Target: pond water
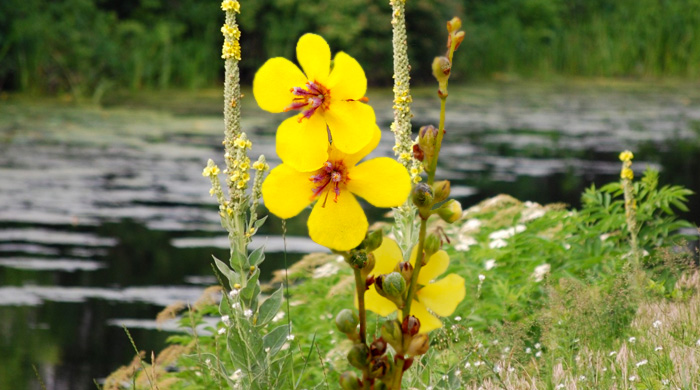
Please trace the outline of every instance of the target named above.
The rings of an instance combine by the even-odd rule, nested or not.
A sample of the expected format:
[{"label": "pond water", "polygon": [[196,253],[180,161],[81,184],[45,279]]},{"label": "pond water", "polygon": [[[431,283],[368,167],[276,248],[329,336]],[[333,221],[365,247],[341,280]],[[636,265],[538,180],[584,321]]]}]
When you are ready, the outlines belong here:
[{"label": "pond water", "polygon": [[[133,358],[133,350],[121,325],[127,325],[138,348],[148,351],[162,347],[172,323],[159,330],[153,318],[164,306],[177,301],[195,302],[205,287],[216,282],[211,269],[211,254],[225,259],[227,241],[219,223],[215,201],[208,195],[209,181],[200,174],[208,158],[222,162],[219,91],[107,99],[107,109],[13,100],[0,102],[0,352],[0,389],[40,389],[32,364],[49,389],[70,390],[95,389],[94,383]],[[686,185],[698,193],[700,184],[700,89],[689,86],[570,84],[563,85],[495,84],[451,88],[448,104],[446,145],[438,176],[452,180],[454,194],[466,207],[499,192],[542,203],[565,202],[577,207],[581,191],[590,184],[617,180],[620,164],[616,155],[626,147],[635,151],[635,169],[639,174],[647,165],[662,169],[662,182]],[[250,98],[244,100],[244,127],[254,141],[252,156],[264,153],[275,166],[274,129],[282,117],[262,113]],[[281,221],[270,217],[253,246],[265,245],[270,255],[264,265],[264,275],[282,267]],[[394,140],[387,130],[391,119],[391,91],[371,91],[369,95],[384,133],[376,155],[390,155]],[[304,253],[324,250],[307,238],[303,216],[288,221],[287,260],[294,261]],[[437,122],[439,102],[427,91],[416,91],[414,126]],[[700,203],[694,195],[687,219],[700,223]]]}]

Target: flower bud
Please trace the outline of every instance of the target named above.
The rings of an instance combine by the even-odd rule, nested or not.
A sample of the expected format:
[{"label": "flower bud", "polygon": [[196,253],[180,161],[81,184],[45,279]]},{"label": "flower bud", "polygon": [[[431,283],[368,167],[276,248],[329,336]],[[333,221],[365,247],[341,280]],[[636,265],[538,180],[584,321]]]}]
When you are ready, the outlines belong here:
[{"label": "flower bud", "polygon": [[441,180],[443,181],[438,181],[433,184],[434,203],[438,203],[444,201],[449,197],[451,188],[449,180]]},{"label": "flower bud", "polygon": [[353,311],[349,309],[342,309],[337,315],[335,319],[336,327],[342,332],[348,334],[354,333],[359,322],[358,315]]},{"label": "flower bud", "polygon": [[419,183],[414,186],[413,190],[412,199],[413,203],[419,208],[431,207],[433,198],[432,188],[428,185],[424,183]]},{"label": "flower bud", "polygon": [[381,246],[383,239],[383,231],[380,229],[378,229],[368,234],[362,243],[362,246],[366,252],[371,252],[375,250]]},{"label": "flower bud", "polygon": [[347,371],[340,375],[340,385],[343,390],[357,390],[361,389],[361,382],[359,378],[355,372]]},{"label": "flower bud", "polygon": [[374,357],[383,355],[386,351],[387,347],[387,343],[384,339],[380,337],[380,338],[376,339],[371,343],[369,347],[370,351],[370,355]]},{"label": "flower bud", "polygon": [[432,69],[433,75],[437,80],[441,86],[448,80],[450,75],[451,69],[451,64],[448,58],[443,56],[435,57],[435,58],[432,64]]},{"label": "flower bud", "polygon": [[390,371],[391,367],[390,361],[387,356],[383,356],[379,357],[376,357],[372,359],[370,363],[369,374],[370,378],[379,378],[383,377]]},{"label": "flower bud", "polygon": [[451,199],[441,206],[437,211],[438,214],[445,222],[452,223],[456,222],[462,215],[462,209],[461,205],[457,200]]},{"label": "flower bud", "polygon": [[406,335],[412,336],[418,333],[420,329],[420,322],[418,318],[412,315],[410,315],[405,317],[401,325],[402,333]]},{"label": "flower bud", "polygon": [[410,283],[412,276],[414,268],[412,264],[409,262],[400,262],[395,266],[394,271],[400,273],[407,283]]},{"label": "flower bud", "polygon": [[382,325],[380,330],[381,336],[386,342],[394,348],[397,354],[402,354],[402,345],[403,339],[401,325],[397,320],[386,320]]},{"label": "flower bud", "polygon": [[354,268],[358,269],[362,269],[366,266],[368,258],[367,252],[361,249],[359,250],[355,250],[351,251],[349,260],[349,264]]},{"label": "flower bud", "polygon": [[412,365],[414,361],[414,357],[410,357],[404,360],[403,369],[404,372],[408,370]]},{"label": "flower bud", "polygon": [[[364,268],[361,269],[361,273],[362,277],[367,278],[374,268],[375,266],[376,261],[375,257],[373,253],[368,253],[367,257],[367,261]],[[368,284],[367,287],[369,286]]]},{"label": "flower bud", "polygon": [[447,29],[448,33],[451,33],[456,31],[460,29],[462,25],[461,19],[458,17],[454,17],[449,21],[447,23]]},{"label": "flower bud", "polygon": [[431,125],[420,127],[418,140],[418,144],[423,156],[422,160],[423,164],[426,169],[433,159],[435,152],[436,144],[439,130]]},{"label": "flower bud", "polygon": [[452,39],[454,43],[454,50],[456,51],[463,41],[465,37],[465,33],[464,31],[460,31],[456,33],[455,33]]},{"label": "flower bud", "polygon": [[415,356],[425,354],[428,350],[430,345],[429,338],[428,334],[422,333],[423,334],[418,334],[413,337],[406,351],[407,355]]},{"label": "flower bud", "polygon": [[426,237],[424,245],[425,258],[423,262],[426,264],[432,255],[436,253],[440,249],[441,243],[440,238],[435,234],[431,234]]},{"label": "flower bud", "polygon": [[397,306],[403,307],[404,301],[403,295],[406,289],[406,282],[399,272],[393,272],[387,275],[381,275],[376,278],[375,285],[376,291],[381,295],[397,304]]},{"label": "flower bud", "polygon": [[369,362],[369,350],[367,346],[363,343],[358,343],[353,345],[348,354],[347,358],[350,364],[357,368],[362,370],[366,368]]}]

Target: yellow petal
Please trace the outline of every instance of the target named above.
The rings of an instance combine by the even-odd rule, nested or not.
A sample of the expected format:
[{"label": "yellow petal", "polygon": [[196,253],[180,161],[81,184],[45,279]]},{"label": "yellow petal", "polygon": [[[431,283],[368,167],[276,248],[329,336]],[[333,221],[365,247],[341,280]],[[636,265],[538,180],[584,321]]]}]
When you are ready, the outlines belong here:
[{"label": "yellow petal", "polygon": [[410,177],[405,167],[393,159],[388,157],[381,157],[366,161],[350,169],[348,173],[349,180],[347,184],[347,188],[356,195],[360,196],[376,207],[395,207],[404,203],[408,196],[411,186]]},{"label": "yellow petal", "polygon": [[332,98],[340,100],[349,99],[359,99],[365,96],[367,85],[367,80],[364,71],[358,62],[352,57],[343,52],[338,52],[334,59],[334,65],[329,78],[327,87],[330,89]]},{"label": "yellow petal", "polygon": [[294,97],[290,90],[296,86],[304,86],[307,80],[299,68],[290,61],[281,57],[277,57],[269,60],[259,69],[255,75],[253,82],[253,93],[257,103],[264,110],[275,113],[282,112],[287,106],[291,104]]},{"label": "yellow petal", "polygon": [[270,212],[283,219],[294,217],[308,205],[312,202],[313,184],[309,179],[309,173],[300,172],[292,168],[286,164],[282,164],[270,171],[262,186],[262,192],[264,204]]},{"label": "yellow petal", "polygon": [[443,316],[448,316],[452,314],[458,305],[464,298],[466,293],[465,280],[460,276],[456,274],[449,274],[444,278],[434,283],[429,284],[418,290],[416,294],[418,298],[422,303],[436,314]]},{"label": "yellow petal", "polygon": [[442,322],[435,316],[428,312],[425,306],[420,302],[414,300],[411,305],[410,314],[418,318],[421,324],[419,333],[426,333],[438,328],[442,327]]},{"label": "yellow petal", "polygon": [[320,168],[328,159],[328,148],[329,144],[326,125],[324,119],[317,115],[313,115],[308,119],[304,119],[300,124],[298,121],[300,115],[286,119],[281,123],[277,131],[276,140],[276,150],[278,155],[284,163],[299,171],[306,172],[314,171]]},{"label": "yellow petal", "polygon": [[[375,289],[373,284],[365,293],[365,305],[366,309],[374,312],[380,315],[385,317],[394,312],[398,310],[394,303],[378,294]],[[358,307],[357,295],[355,293],[355,307]]]},{"label": "yellow petal", "polygon": [[375,257],[375,266],[372,272],[375,275],[388,274],[394,271],[396,264],[402,261],[402,253],[397,243],[391,238],[384,237],[381,244],[373,253]]},{"label": "yellow petal", "polygon": [[329,127],[334,147],[347,154],[356,153],[368,144],[372,138],[374,129],[376,125],[374,110],[368,105],[360,102],[352,101],[350,102],[333,100],[330,104],[329,108],[322,113]]},{"label": "yellow petal", "polygon": [[338,197],[338,201],[334,202],[334,195],[331,191],[326,199],[327,192],[323,192],[316,203],[308,219],[308,228],[311,239],[319,244],[329,248],[341,251],[353,249],[361,243],[364,238],[368,228],[368,223],[365,214],[360,205],[351,193],[343,190]]},{"label": "yellow petal", "polygon": [[296,46],[297,59],[309,80],[325,84],[328,78],[330,70],[331,56],[330,48],[326,41],[319,35],[307,33],[300,38]]},{"label": "yellow petal", "polygon": [[[432,280],[443,274],[449,266],[449,256],[446,251],[440,250],[431,256],[427,264],[422,267],[417,282],[421,285],[427,285]],[[415,267],[415,262],[417,249],[417,245],[412,248],[410,263]]]},{"label": "yellow petal", "polygon": [[381,136],[381,131],[375,123],[372,133],[371,141],[364,147],[357,152],[350,154],[344,154],[343,159],[347,167],[353,167],[361,160],[368,155],[378,146]]}]

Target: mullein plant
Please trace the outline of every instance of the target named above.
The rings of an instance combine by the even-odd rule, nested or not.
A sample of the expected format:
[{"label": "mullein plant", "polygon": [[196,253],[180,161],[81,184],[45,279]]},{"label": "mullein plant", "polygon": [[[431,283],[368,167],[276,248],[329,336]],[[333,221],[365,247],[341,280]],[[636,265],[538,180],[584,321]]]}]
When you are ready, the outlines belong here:
[{"label": "mullein plant", "polygon": [[[336,315],[336,325],[354,344],[348,354],[348,361],[361,372],[348,371],[342,374],[340,380],[343,389],[400,389],[403,375],[417,357],[426,353],[430,345],[428,332],[443,326],[438,316],[450,316],[465,296],[465,280],[456,274],[450,274],[436,281],[448,268],[449,256],[441,248],[441,235],[437,232],[428,233],[428,219],[435,214],[447,222],[454,222],[461,217],[461,205],[449,198],[450,186],[448,181],[435,182],[435,171],[445,129],[445,104],[453,54],[463,39],[460,20],[456,18],[447,23],[449,37],[445,56],[436,59],[432,68],[439,83],[438,95],[441,100],[440,127],[425,126],[414,143],[410,136],[410,97],[404,9],[404,1],[394,1],[395,97],[393,130],[396,135],[395,151],[399,161],[384,157],[363,160],[378,146],[381,135],[372,109],[365,95],[367,87],[365,73],[357,61],[341,51],[331,59],[331,49],[322,37],[314,34],[304,34],[296,45],[296,56],[301,69],[289,60],[279,57],[268,60],[256,73],[253,83],[253,94],[259,106],[272,113],[296,112],[277,127],[276,150],[283,163],[271,170],[261,189],[265,205],[271,213],[283,219],[294,217],[312,203],[312,210],[307,222],[310,237],[316,242],[341,255],[353,270],[355,278],[355,310],[347,308]],[[394,232],[400,243],[384,236],[381,230],[370,232],[367,218],[356,196],[377,207],[395,208],[397,223]],[[367,309],[387,318],[381,326],[381,337],[368,340],[366,313]],[[426,173],[427,181],[422,183],[421,172]],[[418,234],[412,233],[416,225]]]},{"label": "mullein plant", "polygon": [[[235,18],[240,12],[240,2],[233,0],[224,0],[220,5],[225,14],[225,22],[221,29],[224,39],[221,57],[225,62],[224,109],[224,155],[226,167],[223,171],[227,191],[223,190],[219,175],[222,170],[210,159],[203,171],[203,176],[209,177],[212,185],[210,194],[217,198],[222,226],[227,230],[230,243],[230,256],[227,263],[214,257],[215,265],[225,278],[227,287],[219,306],[222,327],[218,330],[216,338],[217,345],[224,345],[228,356],[218,358],[213,356],[205,360],[207,371],[222,385],[235,389],[266,389],[282,387],[282,383],[288,383],[287,373],[292,361],[290,353],[283,351],[283,347],[293,340],[290,323],[270,329],[269,325],[279,310],[283,301],[282,286],[263,301],[260,296],[260,265],[265,258],[263,249],[259,248],[249,253],[248,246],[252,237],[265,221],[266,217],[258,218],[257,209],[262,195],[263,177],[269,167],[262,155],[252,165],[247,153],[253,145],[241,127],[240,100],[242,96],[240,88],[239,63],[241,59],[240,32]],[[250,170],[255,172],[253,182],[250,187]],[[233,368],[228,365],[226,361],[232,362]]]}]

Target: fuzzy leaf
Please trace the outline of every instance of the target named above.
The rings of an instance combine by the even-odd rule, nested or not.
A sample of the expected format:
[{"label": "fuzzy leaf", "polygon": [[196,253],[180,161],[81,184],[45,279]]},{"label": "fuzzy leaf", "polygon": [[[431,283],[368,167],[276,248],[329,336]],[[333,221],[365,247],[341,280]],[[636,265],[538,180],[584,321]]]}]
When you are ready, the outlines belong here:
[{"label": "fuzzy leaf", "polygon": [[260,326],[264,326],[273,319],[279,310],[282,303],[283,297],[283,288],[281,285],[280,288],[276,291],[266,300],[261,304],[259,311],[256,325]]},{"label": "fuzzy leaf", "polygon": [[233,288],[233,284],[240,283],[240,278],[238,274],[222,261],[214,256],[212,256],[218,269],[226,278],[229,282],[229,288]]},{"label": "fuzzy leaf", "polygon": [[255,250],[249,255],[248,259],[250,266],[257,266],[264,261],[265,258],[264,247],[261,246]]},{"label": "fuzzy leaf", "polygon": [[263,344],[265,349],[270,348],[268,352],[270,356],[274,356],[282,347],[287,340],[287,336],[289,335],[289,325],[281,325],[272,330],[268,334],[263,337]]}]

